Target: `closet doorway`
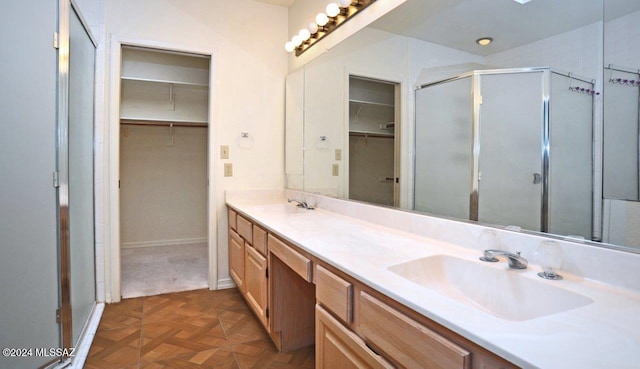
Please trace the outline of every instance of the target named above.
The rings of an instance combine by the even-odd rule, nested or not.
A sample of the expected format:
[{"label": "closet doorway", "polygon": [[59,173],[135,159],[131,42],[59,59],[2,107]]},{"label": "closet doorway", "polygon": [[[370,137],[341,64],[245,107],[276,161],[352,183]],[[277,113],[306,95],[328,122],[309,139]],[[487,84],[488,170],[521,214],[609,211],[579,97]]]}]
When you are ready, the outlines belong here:
[{"label": "closet doorway", "polygon": [[349,119],[348,142],[348,198],[361,201],[391,206],[399,206],[399,167],[398,163],[399,133],[400,111],[399,106],[400,84],[363,77],[350,75],[349,80]]},{"label": "closet doorway", "polygon": [[209,280],[208,235],[208,216],[209,78],[210,56],[197,55],[123,45],[121,51],[120,91],[119,176],[121,297],[127,298],[206,288]]}]

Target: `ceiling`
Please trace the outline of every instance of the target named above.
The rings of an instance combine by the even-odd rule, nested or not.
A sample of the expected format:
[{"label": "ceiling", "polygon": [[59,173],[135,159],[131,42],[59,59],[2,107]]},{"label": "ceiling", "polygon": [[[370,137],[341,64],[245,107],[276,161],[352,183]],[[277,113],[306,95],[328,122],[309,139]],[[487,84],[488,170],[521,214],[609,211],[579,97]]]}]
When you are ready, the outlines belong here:
[{"label": "ceiling", "polygon": [[[506,50],[591,24],[602,20],[602,0],[532,0],[524,5],[512,0],[408,0],[408,1],[372,24],[371,27],[389,32],[423,40],[484,56]],[[492,37],[495,41],[487,47],[476,45],[475,40],[482,37]],[[640,3],[638,0],[615,0],[614,2]]]},{"label": "ceiling", "polygon": [[296,0],[257,0],[255,1],[271,4],[278,5],[282,6],[287,7],[291,6]]}]

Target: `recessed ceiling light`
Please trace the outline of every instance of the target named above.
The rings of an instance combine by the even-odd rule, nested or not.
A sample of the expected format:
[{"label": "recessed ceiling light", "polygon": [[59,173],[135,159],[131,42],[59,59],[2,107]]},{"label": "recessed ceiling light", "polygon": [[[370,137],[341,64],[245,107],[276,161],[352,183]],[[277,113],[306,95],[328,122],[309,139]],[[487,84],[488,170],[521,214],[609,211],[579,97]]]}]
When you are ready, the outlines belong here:
[{"label": "recessed ceiling light", "polygon": [[515,0],[513,1],[517,2],[521,4],[524,4],[530,1],[531,0]]},{"label": "recessed ceiling light", "polygon": [[493,39],[489,37],[484,37],[479,39],[478,40],[477,38],[476,43],[482,46],[486,46],[492,43]]}]

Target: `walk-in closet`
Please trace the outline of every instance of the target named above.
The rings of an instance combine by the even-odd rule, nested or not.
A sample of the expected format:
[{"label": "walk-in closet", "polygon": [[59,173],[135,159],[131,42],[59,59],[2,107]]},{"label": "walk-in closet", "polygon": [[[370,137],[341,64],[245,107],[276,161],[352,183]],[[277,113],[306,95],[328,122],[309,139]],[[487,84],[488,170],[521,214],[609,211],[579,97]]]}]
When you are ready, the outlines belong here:
[{"label": "walk-in closet", "polygon": [[349,198],[357,200],[392,206],[397,204],[398,198],[395,184],[396,172],[396,127],[397,113],[396,104],[397,84],[355,76],[349,77]]},{"label": "walk-in closet", "polygon": [[123,46],[121,71],[120,138],[120,233],[121,257],[121,293],[123,298],[153,295],[208,287],[208,244],[207,233],[208,215],[207,198],[208,176],[208,141],[209,57],[151,49]]}]

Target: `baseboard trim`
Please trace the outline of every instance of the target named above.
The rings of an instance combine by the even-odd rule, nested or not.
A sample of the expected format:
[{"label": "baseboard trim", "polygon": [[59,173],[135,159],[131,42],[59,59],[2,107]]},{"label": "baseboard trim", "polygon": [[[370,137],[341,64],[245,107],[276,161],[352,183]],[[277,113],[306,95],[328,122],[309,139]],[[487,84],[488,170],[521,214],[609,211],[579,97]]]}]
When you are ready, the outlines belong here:
[{"label": "baseboard trim", "polygon": [[204,243],[208,243],[208,238],[205,237],[201,238],[191,238],[181,239],[165,240],[145,241],[124,243],[120,244],[122,249],[136,248],[149,247],[166,246],[173,245],[186,245]]},{"label": "baseboard trim", "polygon": [[223,289],[227,289],[234,288],[237,286],[236,285],[230,277],[226,277],[228,278],[219,279],[217,284],[217,288],[218,290]]}]

